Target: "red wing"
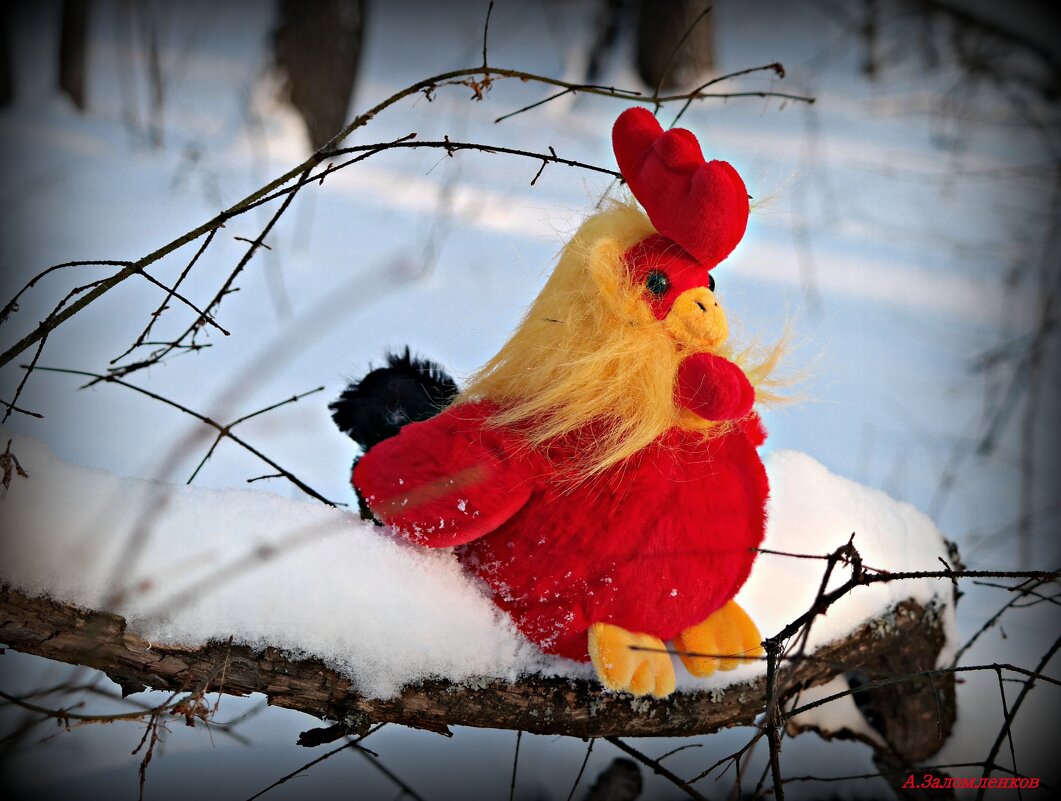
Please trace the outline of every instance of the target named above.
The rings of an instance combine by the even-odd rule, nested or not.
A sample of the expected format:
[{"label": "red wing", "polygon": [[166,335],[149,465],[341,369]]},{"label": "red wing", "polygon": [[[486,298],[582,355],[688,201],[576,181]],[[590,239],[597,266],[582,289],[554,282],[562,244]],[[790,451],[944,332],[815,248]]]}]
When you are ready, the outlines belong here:
[{"label": "red wing", "polygon": [[754,400],[754,390],[741,368],[725,358],[709,353],[696,353],[686,358],[679,366],[676,386],[677,402],[706,420],[736,420],[744,417],[751,411]]},{"label": "red wing", "polygon": [[489,533],[513,516],[527,501],[541,472],[519,436],[485,426],[490,407],[480,404],[465,404],[456,406],[427,421],[405,425],[397,435],[374,446],[360,459],[353,473],[353,482],[377,517],[407,539],[433,548],[461,545]]}]

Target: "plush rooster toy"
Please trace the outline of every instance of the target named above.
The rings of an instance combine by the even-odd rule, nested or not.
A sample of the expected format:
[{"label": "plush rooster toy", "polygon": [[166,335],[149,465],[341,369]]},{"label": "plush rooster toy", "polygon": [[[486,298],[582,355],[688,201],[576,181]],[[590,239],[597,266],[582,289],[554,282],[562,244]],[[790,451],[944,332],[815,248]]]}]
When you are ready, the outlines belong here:
[{"label": "plush rooster toy", "polygon": [[[592,662],[605,687],[664,697],[675,689],[675,674],[665,643],[672,642],[689,672],[702,677],[761,653],[759,631],[733,598],[747,578],[763,535],[767,477],[755,449],[766,437],[752,405],[771,363],[740,368],[743,357],[727,350],[728,327],[710,272],[734,249],[745,231],[750,206],[744,183],[728,162],[705,161],[695,137],[688,130],[663,131],[650,112],[631,108],[614,123],[613,146],[622,175],[640,205],[618,202],[587,220],[563,251],[556,269],[510,340],[460,394],[439,391],[433,368],[398,357],[400,378],[426,376],[425,393],[449,407],[409,417],[394,403],[385,414],[397,424],[355,464],[352,483],[375,517],[408,541],[429,547],[452,547],[463,568],[486,583],[495,603],[545,652]],[[338,420],[349,411],[375,370],[333,405]]]}]

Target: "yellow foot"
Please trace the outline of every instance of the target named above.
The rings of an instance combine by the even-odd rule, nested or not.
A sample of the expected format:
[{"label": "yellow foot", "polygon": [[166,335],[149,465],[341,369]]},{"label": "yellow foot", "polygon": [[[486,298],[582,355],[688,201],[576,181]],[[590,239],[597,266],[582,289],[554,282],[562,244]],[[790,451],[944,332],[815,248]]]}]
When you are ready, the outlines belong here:
[{"label": "yellow foot", "polygon": [[698,677],[710,676],[716,668],[726,671],[733,669],[749,658],[761,656],[764,652],[761,646],[761,636],[756,625],[742,608],[735,601],[730,601],[704,621],[683,631],[673,642],[680,653],[682,661],[689,672]]},{"label": "yellow foot", "polygon": [[636,696],[650,694],[658,698],[666,697],[675,690],[675,675],[673,665],[662,641],[650,635],[630,632],[620,627],[606,623],[595,623],[589,628],[588,639],[590,657],[602,684],[609,689],[629,692]]}]

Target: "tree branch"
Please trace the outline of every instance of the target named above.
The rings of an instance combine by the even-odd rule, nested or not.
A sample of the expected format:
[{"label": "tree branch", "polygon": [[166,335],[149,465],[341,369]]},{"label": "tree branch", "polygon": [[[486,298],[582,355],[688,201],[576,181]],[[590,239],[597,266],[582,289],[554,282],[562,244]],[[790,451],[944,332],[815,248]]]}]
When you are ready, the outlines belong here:
[{"label": "tree branch", "polygon": [[[307,175],[332,155],[352,132],[368,124],[375,116],[404,99],[422,93],[429,98],[440,87],[455,85],[466,86],[473,89],[475,98],[480,99],[496,79],[511,79],[553,86],[572,92],[598,95],[637,103],[659,105],[666,103],[710,98],[723,99],[739,97],[772,97],[812,103],[813,98],[768,91],[754,92],[708,93],[699,89],[683,94],[647,97],[636,91],[579,84],[523,71],[483,65],[441,73],[407,86],[352,120],[333,139],[302,162],[200,225],[134,262],[113,262],[122,267],[119,271],[94,285],[92,290],[62,310],[53,313],[0,355],[1,367],[40,341],[70,318],[130,277],[169,254],[223,226],[229,220],[249,210],[256,202],[291,182]],[[17,302],[6,304],[2,317],[6,317],[17,308]],[[65,265],[57,265],[36,276],[31,285],[49,272]]]},{"label": "tree branch", "polygon": [[[677,693],[666,699],[638,699],[602,690],[595,682],[529,675],[514,683],[495,679],[459,683],[431,678],[406,687],[396,698],[384,699],[366,698],[352,689],[350,679],[317,660],[288,657],[276,648],[256,649],[226,641],[191,647],[151,643],[129,629],[121,616],[93,611],[0,586],[0,639],[14,650],[102,670],[126,690],[175,689],[204,685],[224,672],[224,687],[210,686],[203,691],[240,695],[263,692],[271,704],[339,722],[329,730],[308,732],[302,742],[319,744],[367,730],[374,723],[389,722],[445,733],[452,724],[584,737],[691,736],[739,725],[752,725],[763,709],[765,677],[725,688],[693,693]],[[944,641],[939,615],[908,599],[877,620],[868,621],[848,637],[818,649],[813,655],[787,663],[785,675],[787,687],[801,688],[819,684],[839,674],[857,669],[875,677],[885,668],[893,674],[903,652],[912,652],[912,663],[922,664],[928,652],[937,653]],[[941,731],[948,734],[953,720],[953,673],[938,678],[935,690],[942,691]],[[942,744],[933,725],[912,747],[929,754]],[[916,686],[909,698],[918,710],[937,709]],[[903,710],[880,709],[885,719]]]}]

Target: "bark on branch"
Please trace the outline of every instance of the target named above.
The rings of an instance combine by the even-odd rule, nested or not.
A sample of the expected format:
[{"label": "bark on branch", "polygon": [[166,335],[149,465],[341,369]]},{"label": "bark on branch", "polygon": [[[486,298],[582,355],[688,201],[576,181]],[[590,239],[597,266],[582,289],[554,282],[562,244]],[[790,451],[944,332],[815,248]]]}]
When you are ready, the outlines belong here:
[{"label": "bark on branch", "polygon": [[[290,658],[274,647],[262,650],[216,642],[193,648],[151,643],[129,629],[122,617],[27,594],[0,584],[0,640],[14,650],[102,670],[130,694],[147,688],[178,691],[196,688],[238,696],[262,692],[271,704],[338,722],[333,728],[305,733],[303,744],[318,744],[384,721],[445,733],[452,724],[584,737],[633,736],[689,736],[752,723],[764,709],[765,679],[729,687],[723,692],[678,693],[665,700],[639,699],[604,691],[590,682],[533,676],[512,683],[495,679],[460,683],[434,679],[407,686],[397,698],[369,699],[352,690],[350,680],[317,660]],[[871,678],[932,669],[944,639],[938,614],[908,599],[881,617],[868,621],[850,636],[782,666],[778,680],[792,692],[854,670]],[[868,698],[868,718],[873,720],[895,754],[907,759],[922,759],[936,751],[949,734],[954,717],[953,673],[926,681],[896,685]]]}]

